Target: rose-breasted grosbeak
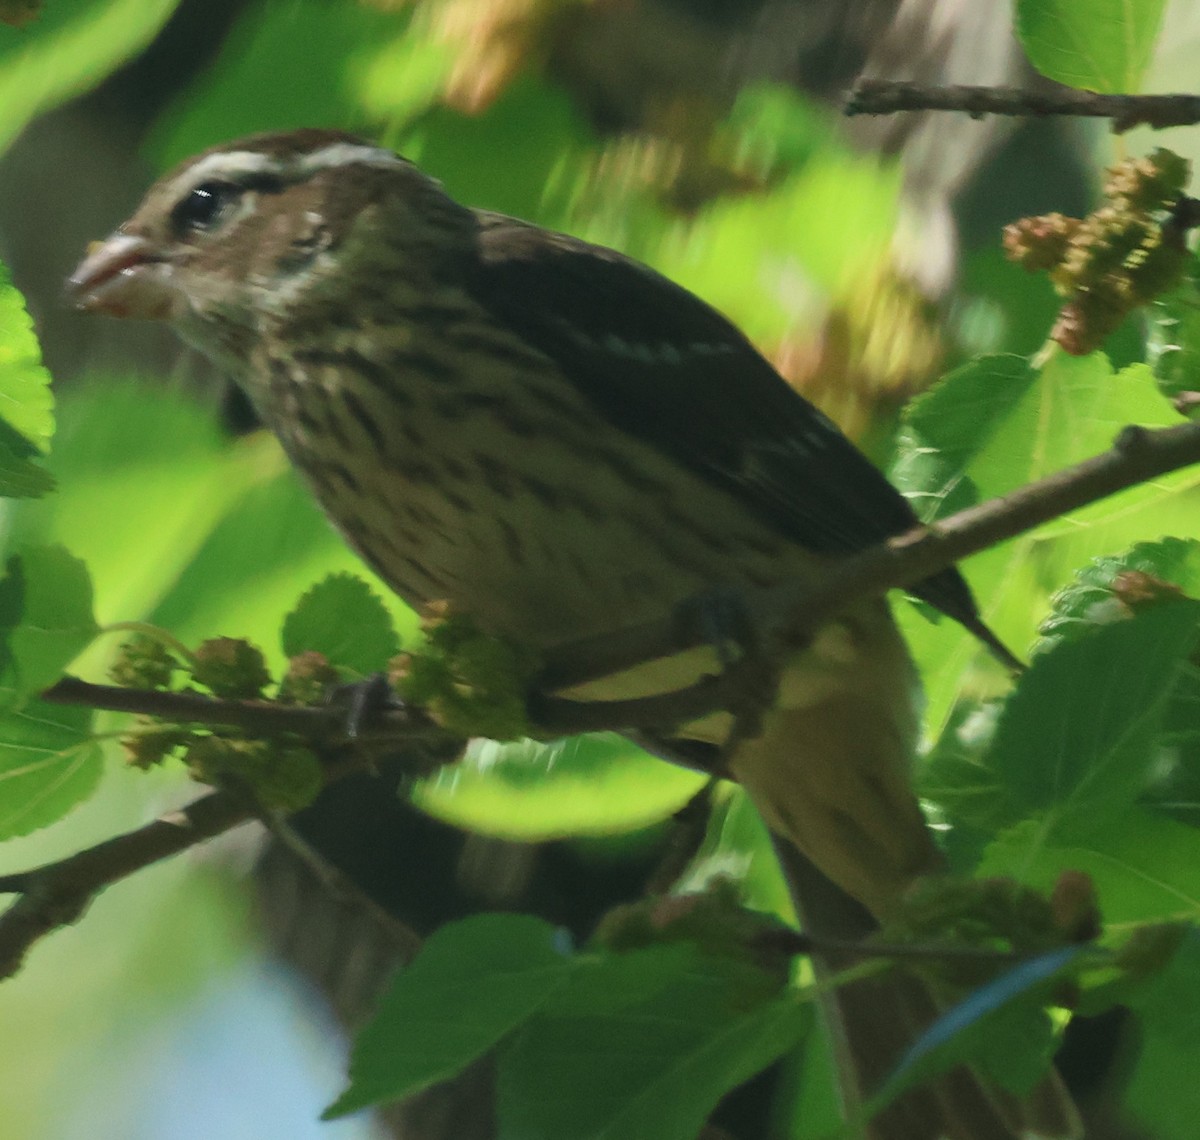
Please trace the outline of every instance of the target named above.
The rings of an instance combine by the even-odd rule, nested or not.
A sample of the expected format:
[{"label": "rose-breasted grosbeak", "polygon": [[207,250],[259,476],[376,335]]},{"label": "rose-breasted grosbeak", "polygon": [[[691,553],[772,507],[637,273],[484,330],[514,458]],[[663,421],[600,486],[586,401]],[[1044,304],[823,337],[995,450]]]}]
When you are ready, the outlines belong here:
[{"label": "rose-breasted grosbeak", "polygon": [[[729,322],[691,294],[622,255],[502,216],[461,207],[407,160],[348,135],[306,130],[252,138],[209,150],[162,177],[130,219],[83,262],[70,282],[81,307],[118,316],[165,320],[239,382],[348,542],[410,604],[445,598],[484,626],[534,646],[552,646],[650,619],[703,592],[803,579],[828,556],[854,551],[909,528],[916,520],[906,502],[828,420],[792,390]],[[910,883],[941,865],[908,780],[915,733],[914,670],[884,599],[858,604],[831,622],[789,665],[758,736],[741,741],[727,760],[772,829],[820,869],[795,858],[796,880],[819,897],[799,904],[818,926],[888,914]],[[1018,1121],[1033,1108],[1050,1115],[1037,1135],[1069,1135],[1069,1111],[1051,1102],[1021,1105],[962,1071],[905,1098],[873,1123],[873,1136],[914,1139],[1026,1136]],[[933,1006],[918,985],[899,979],[845,990],[840,1038],[861,1082],[877,1082]],[[675,687],[702,668],[695,653],[592,685],[593,694],[611,696]],[[946,571],[920,584],[917,593],[996,647],[957,571]],[[729,727],[727,717],[711,717],[679,734],[720,743]]]}]

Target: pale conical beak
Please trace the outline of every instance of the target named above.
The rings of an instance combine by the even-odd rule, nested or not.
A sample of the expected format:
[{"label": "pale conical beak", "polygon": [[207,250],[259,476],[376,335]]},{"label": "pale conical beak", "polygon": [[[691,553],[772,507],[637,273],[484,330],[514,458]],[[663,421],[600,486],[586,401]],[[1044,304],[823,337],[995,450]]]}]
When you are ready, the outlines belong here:
[{"label": "pale conical beak", "polygon": [[169,281],[169,265],[155,253],[152,243],[142,237],[118,232],[101,243],[95,244],[67,282],[67,294],[79,309],[121,318],[152,320],[169,319],[173,314],[177,299]]}]

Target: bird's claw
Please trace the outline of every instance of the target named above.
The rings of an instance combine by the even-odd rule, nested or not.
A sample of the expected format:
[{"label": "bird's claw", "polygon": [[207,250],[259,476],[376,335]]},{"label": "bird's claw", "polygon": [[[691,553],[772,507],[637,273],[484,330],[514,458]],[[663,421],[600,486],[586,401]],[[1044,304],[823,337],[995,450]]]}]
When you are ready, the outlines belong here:
[{"label": "bird's claw", "polygon": [[369,725],[372,719],[383,713],[403,708],[404,704],[396,694],[383,673],[377,673],[363,680],[337,686],[329,691],[326,700],[327,706],[345,708],[344,733],[349,740],[357,740],[365,726]]},{"label": "bird's claw", "polygon": [[753,652],[757,648],[759,640],[757,630],[740,591],[731,587],[717,587],[681,603],[677,610],[677,620],[686,631],[697,631],[704,643],[712,647],[722,671],[728,670],[735,662]]}]

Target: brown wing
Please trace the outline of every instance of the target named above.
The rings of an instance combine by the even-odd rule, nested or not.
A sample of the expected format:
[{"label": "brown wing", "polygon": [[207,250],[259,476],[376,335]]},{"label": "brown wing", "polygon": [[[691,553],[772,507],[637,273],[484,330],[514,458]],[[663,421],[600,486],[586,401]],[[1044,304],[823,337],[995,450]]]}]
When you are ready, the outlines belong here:
[{"label": "brown wing", "polygon": [[[469,289],[494,317],[555,362],[606,419],[622,430],[645,439],[736,497],[797,545],[827,554],[850,554],[913,527],[918,520],[906,500],[828,418],[793,390],[728,320],[697,297],[652,270],[617,253],[497,215],[480,213],[479,259]],[[952,568],[919,584],[913,592],[978,633],[982,629],[967,585]]]}]

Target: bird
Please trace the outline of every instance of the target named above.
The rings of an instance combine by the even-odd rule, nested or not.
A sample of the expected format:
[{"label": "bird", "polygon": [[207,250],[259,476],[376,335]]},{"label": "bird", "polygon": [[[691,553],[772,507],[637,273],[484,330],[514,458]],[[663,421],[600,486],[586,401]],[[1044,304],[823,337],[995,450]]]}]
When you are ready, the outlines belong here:
[{"label": "bird", "polygon": [[[490,631],[543,651],[661,617],[693,598],[812,579],[829,562],[911,529],[918,521],[908,502],[828,418],[791,388],[732,322],[683,287],[622,254],[506,216],[461,205],[409,160],[353,134],[316,128],[259,135],[210,148],[160,177],[128,220],[87,254],[67,284],[79,308],[110,316],[166,322],[238,384],[340,533],[374,571],[410,606],[446,601]],[[834,616],[785,664],[775,700],[723,758],[774,834],[810,930],[858,937],[895,913],[913,883],[944,868],[910,782],[918,729],[916,671],[886,599],[873,597]],[[962,1069],[902,1097],[867,1126],[870,1140],[970,1140],[1074,1135],[1073,1111],[1053,1076],[1023,1102]],[[937,1008],[922,983],[893,975],[842,989],[827,1014],[845,1069],[847,1103],[867,1097]],[[951,567],[914,586],[911,592],[965,626],[1009,665],[1016,662],[982,621],[966,581]],[[704,648],[588,684],[592,698],[662,692],[703,671]],[[721,748],[731,732],[731,717],[716,715],[673,730],[678,740]]]}]

